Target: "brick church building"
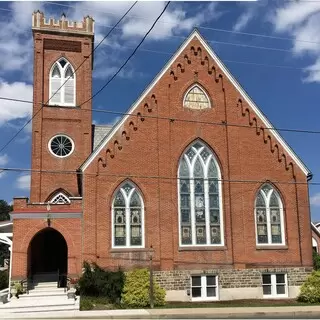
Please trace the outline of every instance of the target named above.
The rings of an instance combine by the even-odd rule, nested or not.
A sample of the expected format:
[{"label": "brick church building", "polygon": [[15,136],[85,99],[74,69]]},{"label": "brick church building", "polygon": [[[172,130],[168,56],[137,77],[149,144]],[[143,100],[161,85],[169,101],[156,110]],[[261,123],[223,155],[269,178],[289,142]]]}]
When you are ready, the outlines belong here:
[{"label": "brick church building", "polygon": [[[308,188],[311,173],[243,89],[198,31],[194,30],[118,123],[111,127],[92,125],[92,85],[94,21],[89,15],[81,22],[69,22],[63,15],[60,20],[46,19],[40,11],[32,13],[32,26],[34,45],[34,78],[33,113],[37,113],[32,124],[32,166],[30,198],[14,198],[13,225],[13,240],[11,281],[20,280],[40,274],[75,277],[81,274],[83,261],[92,261],[107,269],[147,267],[151,256],[156,280],[166,289],[168,300],[225,300],[241,298],[281,298],[297,296],[300,286],[312,269],[312,243]],[[68,82],[45,104],[67,78]],[[73,73],[84,60],[83,66]]]}]

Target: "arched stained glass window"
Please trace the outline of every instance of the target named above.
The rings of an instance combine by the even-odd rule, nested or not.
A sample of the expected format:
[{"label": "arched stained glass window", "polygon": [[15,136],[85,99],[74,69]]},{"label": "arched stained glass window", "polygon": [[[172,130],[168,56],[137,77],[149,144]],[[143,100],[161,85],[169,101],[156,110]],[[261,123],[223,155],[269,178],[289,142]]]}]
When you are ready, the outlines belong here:
[{"label": "arched stained glass window", "polygon": [[179,187],[179,206],[180,212],[179,216],[180,228],[180,246],[223,245],[222,207],[222,202],[220,169],[217,162],[214,154],[204,143],[197,141],[185,151],[180,160],[178,173]]},{"label": "arched stained glass window", "polygon": [[204,90],[198,85],[193,85],[187,92],[184,99],[184,104],[183,102],[184,107],[192,109],[199,110],[210,108],[210,102],[208,97]]},{"label": "arched stained glass window", "polygon": [[70,202],[70,200],[67,195],[66,195],[62,192],[57,193],[59,194],[54,195],[50,201],[48,201],[52,204],[69,204]]},{"label": "arched stained glass window", "polygon": [[115,194],[112,207],[112,223],[113,237],[112,241],[113,247],[144,247],[144,207],[142,198],[136,187],[131,182],[125,182]]},{"label": "arched stained glass window", "polygon": [[261,245],[266,244],[284,244],[284,226],[283,209],[281,199],[277,191],[269,184],[264,184],[260,189],[256,197],[255,204],[256,231],[257,237],[257,244]]},{"label": "arched stained glass window", "polygon": [[76,91],[75,84],[76,86],[75,78],[75,74],[73,68],[69,62],[65,59],[61,58],[54,64],[51,70],[49,78],[49,92],[49,99],[50,97],[49,103],[50,105],[69,106],[75,106],[75,95]]}]

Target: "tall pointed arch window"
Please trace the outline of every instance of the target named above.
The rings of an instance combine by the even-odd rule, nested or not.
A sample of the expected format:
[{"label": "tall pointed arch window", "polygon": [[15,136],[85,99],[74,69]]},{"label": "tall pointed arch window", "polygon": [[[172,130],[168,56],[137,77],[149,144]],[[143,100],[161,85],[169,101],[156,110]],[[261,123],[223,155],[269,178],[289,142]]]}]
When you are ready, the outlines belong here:
[{"label": "tall pointed arch window", "polygon": [[136,187],[130,182],[126,182],[116,191],[112,204],[112,245],[114,248],[129,247],[144,247],[144,206],[142,197]]},{"label": "tall pointed arch window", "polygon": [[222,197],[221,176],[220,169],[214,154],[206,145],[199,141],[197,141],[190,146],[184,153],[180,159],[178,176],[179,216],[179,224],[180,246],[194,246],[223,245],[224,241],[223,232]]},{"label": "tall pointed arch window", "polygon": [[71,64],[65,59],[61,58],[54,64],[51,70],[49,78],[49,99],[50,97],[49,103],[50,105],[69,106],[75,106],[76,84],[75,79],[75,75],[74,70]]},{"label": "tall pointed arch window", "polygon": [[283,207],[281,199],[279,194],[270,184],[266,184],[262,186],[257,194],[255,202],[255,215],[256,225],[257,245],[280,245],[285,244],[284,227],[284,220]]},{"label": "tall pointed arch window", "polygon": [[208,96],[205,91],[200,85],[196,84],[189,88],[189,89],[185,95],[183,104],[185,108],[187,108],[197,110],[201,110],[210,108],[210,101]]}]

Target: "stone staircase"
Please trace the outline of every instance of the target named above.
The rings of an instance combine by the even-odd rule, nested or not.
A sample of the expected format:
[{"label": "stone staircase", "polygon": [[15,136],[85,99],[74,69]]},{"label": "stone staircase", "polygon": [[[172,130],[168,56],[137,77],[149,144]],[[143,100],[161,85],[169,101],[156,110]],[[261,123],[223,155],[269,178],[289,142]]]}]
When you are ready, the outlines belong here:
[{"label": "stone staircase", "polygon": [[8,303],[0,304],[0,315],[3,313],[20,313],[39,312],[64,311],[79,310],[79,298],[75,299],[68,299],[66,288],[58,288],[57,281],[50,281],[55,279],[53,275],[38,275],[33,278],[33,281],[28,283],[29,292],[19,296],[19,298],[12,297]]}]

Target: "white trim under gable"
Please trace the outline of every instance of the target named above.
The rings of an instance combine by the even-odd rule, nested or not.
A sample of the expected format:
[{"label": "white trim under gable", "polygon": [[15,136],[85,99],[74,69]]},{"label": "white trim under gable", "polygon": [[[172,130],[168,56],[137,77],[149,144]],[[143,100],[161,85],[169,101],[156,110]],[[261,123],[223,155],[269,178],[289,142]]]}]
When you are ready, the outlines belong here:
[{"label": "white trim under gable", "polygon": [[256,114],[262,121],[266,127],[271,128],[270,132],[280,143],[285,150],[295,162],[306,176],[312,173],[309,170],[275,129],[273,130],[274,126],[269,121],[255,103],[251,99],[246,92],[228,70],[227,68],[203,38],[197,30],[194,30],[171,58],[146,89],[142,93],[139,98],[130,108],[127,112],[127,115],[123,116],[121,120],[112,128],[96,149],[91,154],[81,166],[79,170],[84,171],[112,138],[114,134],[118,131],[131,114],[140,104],[150,92],[156,84],[168,70],[177,58],[185,49],[194,38],[197,38],[205,49],[221,70]]}]

